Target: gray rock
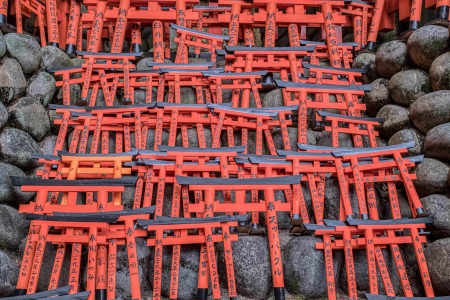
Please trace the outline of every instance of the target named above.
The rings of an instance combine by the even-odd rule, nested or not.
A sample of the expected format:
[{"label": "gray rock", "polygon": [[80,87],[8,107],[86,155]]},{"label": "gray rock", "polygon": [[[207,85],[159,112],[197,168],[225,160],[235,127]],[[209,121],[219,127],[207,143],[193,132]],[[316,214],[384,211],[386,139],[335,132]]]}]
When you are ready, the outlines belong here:
[{"label": "gray rock", "polygon": [[[70,87],[70,101],[71,105],[79,105],[81,102],[81,86],[78,84],[72,84]],[[62,88],[59,88],[58,90],[57,97],[58,103],[63,103],[63,92]]]},{"label": "gray rock", "polygon": [[[149,129],[147,137],[146,149],[149,149],[154,150],[155,140],[155,130],[153,129]],[[168,145],[169,134],[167,130],[163,130],[161,140],[162,140],[161,144],[164,145]]]},{"label": "gray rock", "polygon": [[11,56],[17,59],[22,67],[24,73],[29,74],[34,72],[39,69],[41,59],[40,46],[38,42],[34,38],[30,36],[25,34],[14,33],[10,33],[5,36],[6,45],[8,51]]},{"label": "gray rock", "polygon": [[43,139],[50,129],[50,123],[47,112],[44,107],[38,99],[31,97],[23,97],[16,102],[7,109],[10,115],[10,120],[14,126],[27,132],[32,135],[35,139],[39,141]]},{"label": "gray rock", "polygon": [[16,290],[16,282],[18,277],[19,271],[19,266],[18,264],[19,258],[7,253],[3,251],[0,251],[0,296],[3,297],[13,296],[13,295]]},{"label": "gray rock", "polygon": [[436,91],[439,90],[450,90],[450,52],[446,52],[435,59],[432,64],[429,71],[430,75],[432,88]]},{"label": "gray rock", "polygon": [[395,40],[381,44],[376,53],[376,58],[375,62],[376,66],[376,70],[378,74],[384,77],[390,77],[396,73],[402,70],[406,63],[407,53],[407,48],[405,43],[399,40]]},{"label": "gray rock", "polygon": [[435,127],[429,130],[425,138],[424,147],[424,151],[427,156],[433,157],[441,159],[445,161],[450,161],[450,123],[446,123]]},{"label": "gray rock", "polygon": [[422,153],[423,149],[424,140],[424,136],[417,130],[412,128],[407,128],[402,130],[401,130],[392,135],[388,142],[388,145],[394,145],[413,141],[415,143],[414,147],[408,149],[408,153],[411,155],[418,155]]},{"label": "gray rock", "polygon": [[27,85],[26,80],[20,65],[16,60],[12,58],[4,57],[0,66],[0,99],[3,103],[8,104],[14,99],[21,96],[25,92]]},{"label": "gray rock", "polygon": [[260,236],[240,236],[238,241],[237,241],[232,244],[233,256],[237,290],[240,295],[254,299],[266,299],[272,288],[271,268],[270,261],[269,251],[266,237]]},{"label": "gray rock", "polygon": [[[42,154],[49,155],[54,155],[54,149],[56,144],[57,138],[57,136],[55,135],[51,135],[46,137],[39,143],[40,145],[40,149]],[[66,144],[64,144],[62,150],[66,151]]]},{"label": "gray rock", "polygon": [[[116,285],[116,298],[121,299],[130,299],[131,293],[129,270],[127,250],[123,247],[118,247],[117,260]],[[150,259],[153,248],[147,247],[144,239],[138,238],[136,241],[136,248],[138,260],[139,272],[139,276],[141,288],[141,292],[143,296],[150,296],[145,294],[150,290],[150,285],[147,277]]]},{"label": "gray rock", "polygon": [[[297,127],[288,127],[288,131],[289,143],[292,151],[297,151],[298,131]],[[281,131],[281,129],[275,129],[273,130],[272,131],[272,135],[274,143],[276,149],[285,149],[285,148]],[[316,145],[317,141],[316,137],[312,130],[308,129],[307,132],[307,138],[308,144]]]},{"label": "gray rock", "polygon": [[[358,291],[369,291],[369,282],[367,262],[367,255],[365,250],[353,250],[354,263],[355,277],[356,284]],[[397,293],[400,292],[399,279],[396,271],[395,266],[392,260],[390,252],[385,249],[382,251],[385,263],[391,279],[394,289]],[[340,277],[340,284],[344,291],[347,291],[347,273],[343,271]],[[386,293],[384,287],[380,274],[378,271],[377,277],[379,293],[384,295]]]},{"label": "gray rock", "polygon": [[450,90],[442,90],[427,94],[417,99],[410,107],[410,116],[412,121],[416,127],[424,133],[436,126],[450,121]]},{"label": "gray rock", "polygon": [[378,118],[383,118],[384,122],[382,126],[380,131],[382,135],[386,138],[390,137],[396,132],[406,127],[409,123],[409,114],[408,110],[400,106],[388,104],[382,107],[379,111],[376,116]]},{"label": "gray rock", "polygon": [[0,203],[8,204],[16,207],[18,203],[24,203],[30,200],[34,196],[35,192],[23,192],[20,186],[13,186],[9,177],[15,176],[23,177],[27,175],[19,168],[13,165],[4,162],[0,162]]},{"label": "gray rock", "polygon": [[27,95],[39,99],[44,106],[51,102],[56,90],[56,85],[55,87],[56,82],[53,76],[48,73],[44,72],[40,72],[31,78],[27,90]]},{"label": "gray rock", "polygon": [[[189,147],[200,147],[199,143],[198,142],[198,133],[196,128],[189,128],[188,131],[188,139]],[[208,128],[204,128],[204,140],[205,138],[206,147],[211,147],[212,137],[211,130]],[[182,135],[180,131],[177,135],[176,140],[176,145],[178,146],[183,146]]]},{"label": "gray rock", "polygon": [[[324,132],[318,137],[317,141],[317,145],[324,146],[332,146],[332,136],[330,132]],[[338,141],[340,147],[353,147],[353,141],[350,135],[346,134],[339,134]]]},{"label": "gray rock", "polygon": [[354,58],[353,67],[354,68],[362,69],[366,71],[366,72],[363,76],[363,80],[366,84],[367,83],[373,80],[377,77],[375,66],[376,56],[374,53],[360,53]]},{"label": "gray rock", "polygon": [[29,134],[24,131],[14,128],[5,128],[0,135],[0,152],[4,160],[9,163],[13,164],[25,170],[34,167],[37,165],[35,161],[30,155],[35,154],[40,152],[39,146]]},{"label": "gray rock", "polygon": [[149,70],[152,68],[148,66],[148,62],[149,63],[153,62],[153,58],[149,57],[148,57],[141,59],[136,65],[136,69],[139,70]]},{"label": "gray rock", "polygon": [[390,97],[388,88],[389,84],[389,80],[383,78],[379,78],[370,83],[372,90],[368,92],[366,92],[363,98],[363,101],[366,105],[367,113],[371,116],[375,116],[381,107],[392,102]]},{"label": "gray rock", "polygon": [[430,80],[426,72],[416,69],[410,69],[412,70],[401,71],[392,76],[389,82],[389,91],[392,98],[396,103],[401,105],[408,106],[421,96],[427,93],[431,92]]},{"label": "gray rock", "polygon": [[6,46],[6,42],[3,34],[0,30],[0,57],[3,57],[6,53],[7,48]]},{"label": "gray rock", "polygon": [[284,106],[284,103],[281,89],[274,89],[265,94],[262,98],[262,103],[263,107],[273,107]]},{"label": "gray rock", "polygon": [[6,205],[0,205],[0,248],[6,249],[17,250],[17,249],[26,235],[26,228],[28,223],[25,219],[16,209]]},{"label": "gray rock", "polygon": [[442,54],[445,50],[447,46],[447,41],[449,37],[449,32],[447,28],[439,26],[433,25],[428,25],[420,28],[412,33],[407,42],[408,53],[413,62],[418,66],[426,70],[428,70],[432,63],[435,58]]},{"label": "gray rock", "polygon": [[417,165],[416,170],[416,174],[417,178],[415,181],[415,185],[418,193],[422,196],[438,193],[445,193],[447,190],[447,177],[449,169],[447,165],[443,163],[438,160],[430,158],[425,158],[421,163]]},{"label": "gray rock", "polygon": [[70,58],[65,52],[58,48],[53,46],[46,46],[41,48],[42,62],[43,67],[47,70],[57,69],[58,68],[71,67],[74,65],[73,64]]},{"label": "gray rock", "polygon": [[181,99],[180,98],[182,104],[196,104],[197,102],[195,93],[193,88],[189,87],[181,87],[180,95]]},{"label": "gray rock", "polygon": [[0,130],[5,125],[9,117],[8,112],[5,106],[0,101]]},{"label": "gray rock", "polygon": [[432,243],[427,245],[424,252],[426,257],[431,279],[434,289],[437,295],[442,295],[442,296],[450,294],[450,238],[446,238],[444,239],[437,240]]},{"label": "gray rock", "polygon": [[[192,245],[182,246],[181,250],[179,272],[178,299],[185,300],[195,299],[197,294],[198,271],[200,247]],[[162,284],[161,291],[163,296],[169,297],[170,289],[170,284],[171,262],[172,252],[170,247],[164,247],[163,252],[163,268],[161,276]],[[152,287],[153,285],[153,278],[154,260],[151,260],[149,266],[148,279]],[[234,250],[233,255],[234,257]]]},{"label": "gray rock", "polygon": [[[327,288],[323,250],[317,250],[314,245],[318,242],[322,242],[321,238],[309,236],[299,236],[291,239],[287,245],[284,252],[284,271],[285,283],[287,291],[292,294],[301,295],[308,298],[312,298],[323,297],[327,295]],[[341,273],[342,255],[336,251],[333,255],[335,281],[337,284],[336,289],[339,289],[338,275]]]},{"label": "gray rock", "polygon": [[[48,285],[49,285],[56,254],[58,246],[50,243],[47,243],[46,245],[40,272],[37,289],[39,291],[48,290]],[[70,269],[70,260],[71,248],[66,246],[66,254],[63,261],[59,279],[58,286],[59,287],[67,285],[69,279]]]},{"label": "gray rock", "polygon": [[436,230],[438,235],[445,237],[450,237],[450,199],[444,195],[436,194],[432,194],[420,199],[426,212],[433,218],[433,226]]}]

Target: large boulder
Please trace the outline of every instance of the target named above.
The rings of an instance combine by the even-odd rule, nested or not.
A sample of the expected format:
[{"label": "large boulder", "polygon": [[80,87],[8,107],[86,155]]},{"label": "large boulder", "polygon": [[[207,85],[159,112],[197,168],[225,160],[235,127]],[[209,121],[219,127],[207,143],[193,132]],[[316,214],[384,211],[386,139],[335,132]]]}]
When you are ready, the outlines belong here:
[{"label": "large boulder", "polygon": [[[287,291],[291,294],[301,295],[307,298],[312,298],[323,297],[327,295],[327,286],[323,251],[315,248],[316,242],[323,242],[321,238],[310,236],[301,236],[290,239],[285,249],[283,261],[284,267],[285,284]],[[335,281],[339,283],[337,280],[340,273],[342,262],[342,255],[333,255]],[[336,285],[336,289],[340,288]]]},{"label": "large boulder", "polygon": [[266,299],[272,288],[272,281],[270,259],[269,251],[267,243],[267,238],[262,236],[241,236],[238,241],[233,242],[232,246],[235,274],[237,291],[240,295],[254,299]]},{"label": "large boulder", "polygon": [[447,183],[447,177],[449,169],[447,165],[443,163],[438,160],[430,158],[424,158],[422,162],[416,166],[416,174],[417,178],[415,182],[415,185],[418,193],[422,196],[438,193],[444,193],[448,190]]},{"label": "large boulder", "polygon": [[447,28],[439,26],[433,25],[428,25],[420,28],[412,33],[407,42],[407,47],[409,56],[416,65],[426,70],[428,70],[432,63],[434,59],[440,55],[446,50],[447,46],[447,41],[449,37],[449,32]]},{"label": "large boulder", "polygon": [[26,235],[27,231],[26,231],[28,223],[25,219],[16,209],[6,205],[0,204],[0,248],[6,249],[17,250]]},{"label": "large boulder", "polygon": [[424,137],[418,130],[411,128],[407,128],[401,130],[397,132],[391,136],[388,142],[388,145],[393,145],[405,143],[410,142],[414,142],[415,144],[412,148],[408,149],[408,153],[411,155],[418,155],[422,153],[423,149],[424,141]]},{"label": "large boulder", "polygon": [[433,90],[450,90],[450,51],[441,55],[434,60],[429,70],[431,81],[431,83]]},{"label": "large boulder", "polygon": [[450,294],[450,238],[445,238],[437,240],[432,243],[427,245],[424,252],[426,257],[432,283],[435,291],[437,295],[445,296]]},{"label": "large boulder", "polygon": [[392,76],[389,82],[389,91],[392,98],[396,103],[401,105],[408,106],[412,103],[419,97],[427,93],[431,92],[430,80],[426,72],[418,69],[413,69],[399,72]]},{"label": "large boulder", "polygon": [[29,74],[34,72],[39,69],[41,59],[40,46],[38,42],[31,36],[24,34],[14,33],[10,33],[5,35],[5,39],[8,51],[11,56],[17,59],[22,67],[24,73]]},{"label": "large boulder", "polygon": [[408,126],[409,122],[409,114],[408,110],[401,106],[388,104],[382,107],[378,112],[376,116],[378,118],[383,118],[384,120],[383,124],[381,127],[381,132],[382,136],[388,138],[392,136],[396,132]]},{"label": "large boulder", "polygon": [[26,91],[27,83],[21,67],[17,60],[8,57],[4,57],[1,63],[0,68],[0,99],[3,103],[8,104],[14,99],[20,96]]},{"label": "large boulder", "polygon": [[[187,246],[182,246],[181,251],[179,269],[179,276],[178,295],[177,299],[186,300],[195,299],[197,294],[198,272],[200,248],[196,245],[185,245]],[[168,297],[170,293],[170,286],[171,262],[172,252],[170,247],[164,247],[162,256],[163,266],[161,277],[162,284],[161,289],[161,294],[166,297]],[[148,271],[148,276],[150,285],[153,286],[154,270],[154,260],[152,259],[149,264]]]},{"label": "large boulder", "polygon": [[14,126],[27,132],[34,137],[38,141],[42,140],[50,130],[50,123],[49,118],[47,112],[45,108],[38,99],[31,97],[23,97],[13,104],[8,109],[10,116],[10,120]]},{"label": "large boulder", "polygon": [[[296,151],[297,149],[298,134],[298,129],[295,127],[288,127],[288,134],[289,144],[291,148],[291,150]],[[272,130],[272,135],[274,143],[276,149],[285,149],[285,147],[282,134],[281,129],[274,129],[276,130]],[[316,137],[312,130],[308,129],[307,132],[307,138],[308,144],[316,145]]]},{"label": "large boulder", "polygon": [[375,68],[375,64],[376,56],[374,53],[364,52],[366,53],[361,53],[357,55],[354,59],[353,64],[353,68],[362,69],[366,72],[363,75],[363,81],[367,83],[375,79],[377,76]]},{"label": "large boulder", "polygon": [[20,203],[26,202],[32,198],[35,193],[31,192],[23,192],[20,186],[13,186],[10,179],[10,176],[16,176],[23,177],[27,175],[19,168],[13,165],[4,162],[0,162],[0,203],[8,204],[12,206],[16,206]]},{"label": "large boulder", "polygon": [[5,125],[8,120],[9,114],[8,116],[8,112],[5,106],[0,101],[0,130]]},{"label": "large boulder", "polygon": [[0,296],[3,297],[13,296],[13,295],[16,290],[16,284],[19,272],[19,263],[18,265],[19,258],[12,255],[4,251],[0,251]]},{"label": "large boulder", "polygon": [[379,78],[370,83],[372,88],[371,91],[365,93],[364,98],[363,96],[363,101],[366,105],[367,113],[371,116],[375,116],[380,109],[385,105],[390,104],[392,100],[391,101],[388,88],[389,84],[389,80],[383,78]]},{"label": "large boulder", "polygon": [[424,95],[417,99],[410,107],[410,116],[412,121],[416,127],[424,133],[436,126],[450,121],[450,90],[441,90]]},{"label": "large boulder", "polygon": [[425,138],[424,147],[424,151],[427,156],[438,158],[446,161],[450,161],[450,123],[446,123],[435,127],[429,130]]},{"label": "large boulder", "polygon": [[36,161],[32,157],[32,155],[40,152],[39,144],[27,133],[19,129],[13,128],[5,128],[0,135],[0,153],[3,159],[7,162],[15,165],[25,170],[32,168],[37,166]]},{"label": "large boulder", "polygon": [[31,78],[27,90],[27,95],[34,97],[40,100],[45,107],[50,102],[54,95],[56,90],[56,85],[55,87],[56,82],[53,76],[48,73],[44,72],[40,72]]},{"label": "large boulder", "polygon": [[379,75],[389,78],[396,73],[402,70],[406,63],[407,53],[407,47],[405,43],[399,40],[396,40],[381,44],[376,53],[376,70]]},{"label": "large boulder", "polygon": [[[46,137],[39,143],[40,145],[40,149],[42,154],[49,155],[53,155],[55,146],[56,145],[57,137],[56,135],[50,135]],[[66,150],[66,144],[64,144],[62,150]]]},{"label": "large boulder", "polygon": [[450,199],[444,195],[438,194],[432,194],[420,199],[426,212],[433,218],[433,226],[436,231],[438,235],[445,237],[450,237]]},{"label": "large boulder", "polygon": [[282,93],[281,89],[274,89],[265,94],[262,99],[262,105],[265,107],[273,107],[284,106],[283,96]]},{"label": "large boulder", "polygon": [[5,39],[3,34],[0,30],[0,57],[3,57],[6,53],[7,48]]},{"label": "large boulder", "polygon": [[[81,103],[81,86],[78,84],[74,84],[70,85],[70,104],[73,105],[80,105]],[[62,88],[60,88],[57,93],[56,99],[57,97],[57,103],[63,103],[63,92]]]},{"label": "large boulder", "polygon": [[47,70],[51,70],[59,68],[70,67],[74,66],[70,58],[65,52],[58,48],[53,46],[46,46],[41,48],[42,62],[43,67]]},{"label": "large boulder", "polygon": [[[131,299],[131,294],[130,279],[129,270],[128,257],[126,248],[120,247],[117,253],[117,261],[116,284],[116,297],[119,299]],[[139,237],[136,241],[136,249],[138,262],[139,272],[139,279],[142,293],[144,298],[148,298],[148,291],[150,291],[150,285],[147,274],[148,274],[148,270],[151,264],[149,262],[151,257],[151,253],[154,253],[153,248],[149,248],[146,244],[145,240]]]}]

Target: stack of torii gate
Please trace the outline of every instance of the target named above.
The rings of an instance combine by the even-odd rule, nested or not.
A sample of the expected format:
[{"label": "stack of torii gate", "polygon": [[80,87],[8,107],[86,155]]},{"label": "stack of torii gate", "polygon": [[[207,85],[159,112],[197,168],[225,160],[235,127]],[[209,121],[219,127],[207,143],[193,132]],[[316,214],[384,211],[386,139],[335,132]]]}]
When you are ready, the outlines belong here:
[{"label": "stack of torii gate", "polygon": [[[226,271],[227,297],[238,298],[233,265],[232,242],[238,240],[238,233],[267,233],[275,300],[284,299],[284,280],[277,212],[290,213],[293,234],[313,233],[324,238],[315,248],[324,251],[328,297],[336,300],[335,273],[333,267],[333,252],[344,251],[348,298],[358,298],[353,257],[353,250],[366,250],[371,299],[379,298],[378,273],[382,280],[384,295],[414,297],[401,249],[405,245],[413,246],[426,297],[434,297],[423,249],[428,219],[413,185],[413,166],[423,158],[405,156],[412,143],[378,148],[376,127],[383,123],[382,119],[364,117],[365,107],[360,98],[371,88],[358,82],[365,70],[351,69],[354,52],[376,41],[376,19],[385,13],[362,1],[224,1],[215,6],[199,6],[193,1],[86,1],[82,3],[84,13],[79,17],[81,3],[72,0],[66,33],[61,19],[47,18],[48,42],[61,46],[85,59],[81,66],[52,71],[63,94],[63,105],[49,105],[60,116],[55,121],[59,131],[53,155],[35,155],[42,165],[37,173],[38,179],[12,177],[12,183],[36,194],[36,199],[18,208],[31,221],[17,285],[18,292],[33,295],[36,291],[47,242],[57,247],[48,289],[53,291],[58,287],[65,258],[69,256],[69,294],[74,295],[81,289],[91,292],[75,299],[115,299],[117,249],[123,246],[127,249],[132,299],[142,299],[146,292],[141,290],[136,240],[144,238],[154,251],[153,300],[162,297],[163,247],[172,247],[169,290],[164,296],[178,299],[179,267],[182,245],[199,244],[198,299],[208,299],[210,285],[213,299],[221,299],[219,269]],[[153,26],[153,61],[142,69],[135,67],[140,57],[140,29],[144,26]],[[340,191],[338,220],[327,219],[325,195],[329,178],[336,178]],[[310,126],[330,132],[332,142],[329,147],[308,145],[308,130]],[[280,88],[284,105],[277,107],[263,107],[260,93],[274,88]],[[381,204],[374,187],[380,184],[387,185],[391,219],[382,219]],[[291,47],[276,47],[277,33],[287,26]],[[400,212],[398,188],[406,192],[410,212],[404,216]],[[265,30],[265,47],[256,47],[253,29],[259,26]],[[307,41],[309,27],[322,29],[323,41]],[[224,266],[220,269],[216,260],[215,243],[223,244]],[[342,42],[343,30],[354,25],[355,42]],[[126,186],[136,187],[133,201],[126,202],[123,196]],[[176,53],[169,53],[169,26],[175,33]],[[349,135],[355,147],[340,147],[339,135]],[[396,271],[388,270],[384,253],[387,249],[391,253]],[[111,52],[102,52],[102,37],[111,37]],[[86,28],[88,35],[87,49],[81,49],[81,34]],[[20,9],[31,5],[22,0],[20,6],[14,1],[16,17],[21,17]],[[186,99],[180,91],[190,87],[194,92],[192,99]],[[129,52],[121,52],[125,38],[131,40]],[[57,3],[50,0],[45,7],[50,14]],[[394,289],[393,280],[400,280],[401,292]],[[43,13],[38,19],[45,30]],[[145,98],[135,96],[145,91]]]}]

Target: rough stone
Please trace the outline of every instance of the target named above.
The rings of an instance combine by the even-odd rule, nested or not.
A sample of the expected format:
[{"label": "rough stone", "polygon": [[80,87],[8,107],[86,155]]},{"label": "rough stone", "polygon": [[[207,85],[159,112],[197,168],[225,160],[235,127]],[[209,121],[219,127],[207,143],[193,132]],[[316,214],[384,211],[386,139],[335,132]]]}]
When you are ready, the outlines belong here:
[{"label": "rough stone", "polygon": [[379,78],[370,83],[372,90],[368,92],[366,92],[363,98],[364,103],[366,104],[367,112],[370,116],[375,116],[381,107],[388,104],[392,101],[390,97],[388,88],[389,84],[389,80],[383,78]]},{"label": "rough stone", "polygon": [[11,56],[18,60],[18,61],[22,67],[24,73],[29,74],[34,72],[39,69],[41,59],[40,46],[38,42],[34,38],[30,36],[25,34],[14,33],[10,33],[5,35],[5,39],[8,52]]},{"label": "rough stone", "polygon": [[420,130],[425,133],[432,128],[436,126],[450,121],[450,90],[442,90],[429,93],[417,99],[410,107],[410,116],[412,121],[416,127]]},{"label": "rough stone", "polygon": [[450,90],[450,52],[446,52],[435,59],[432,64],[429,70],[431,81],[432,88],[436,91],[439,90]]},{"label": "rough stone", "polygon": [[[288,127],[288,131],[289,143],[292,151],[297,151],[298,131],[299,130],[295,127]],[[281,129],[274,129],[276,130],[272,130],[272,135],[274,143],[276,149],[285,149],[282,136]],[[316,137],[312,130],[308,129],[307,132],[307,138],[308,144],[315,145],[317,142]]]},{"label": "rough stone", "polygon": [[272,288],[272,283],[270,261],[269,251],[266,237],[260,236],[241,236],[238,241],[234,242],[232,246],[236,283],[237,290],[240,295],[254,299],[266,299]]},{"label": "rough stone", "polygon": [[14,128],[5,128],[0,135],[0,152],[4,160],[9,163],[13,164],[25,170],[37,166],[36,161],[30,156],[34,154],[41,152],[39,146],[29,134],[24,131]]},{"label": "rough stone", "polygon": [[377,77],[376,70],[375,66],[376,56],[374,53],[370,53],[366,52],[368,53],[361,53],[357,55],[354,59],[353,66],[353,68],[362,69],[366,71],[366,72],[363,76],[363,80],[366,84],[367,83],[373,80]]},{"label": "rough stone", "polygon": [[[40,149],[42,154],[49,155],[54,155],[54,149],[56,144],[57,138],[57,136],[55,135],[51,135],[46,137],[39,143],[40,145]],[[62,150],[65,151],[66,149],[66,144],[64,144]]]},{"label": "rough stone", "polygon": [[18,258],[10,254],[8,254],[4,251],[0,251],[0,296],[3,297],[13,296],[16,289],[16,284],[19,272]]},{"label": "rough stone", "polygon": [[450,161],[450,123],[446,123],[435,127],[430,130],[427,134],[425,138],[424,147],[424,151],[427,156],[434,157],[446,161]]},{"label": "rough stone", "polygon": [[5,106],[0,101],[0,130],[5,125],[9,117],[8,112]]},{"label": "rough stone", "polygon": [[74,65],[73,64],[70,58],[65,52],[58,48],[53,46],[46,46],[41,48],[42,62],[43,67],[47,70],[57,69],[58,68],[71,67]]},{"label": "rough stone", "polygon": [[413,32],[409,38],[407,44],[408,52],[409,56],[414,63],[418,66],[426,70],[428,70],[432,63],[435,58],[442,54],[445,50],[447,46],[447,41],[449,37],[449,32],[447,28],[439,26],[433,25],[428,25],[420,28]]},{"label": "rough stone", "polygon": [[[198,140],[198,136],[197,129],[195,128],[189,128],[188,131],[188,141],[189,147],[200,147]],[[204,138],[206,146],[207,147],[211,147],[212,137],[211,130],[208,128],[204,128]],[[176,141],[176,145],[178,146],[182,146],[183,141],[182,140],[182,136],[181,132],[177,134]]]},{"label": "rough stone", "polygon": [[427,93],[431,92],[430,80],[426,72],[416,69],[410,69],[412,70],[401,71],[392,76],[389,82],[389,91],[392,98],[396,103],[401,105],[408,106],[416,100],[421,96]]},{"label": "rough stone", "polygon": [[[178,299],[185,300],[195,299],[197,294],[198,269],[200,248],[195,245],[187,245],[183,247],[182,245],[180,258],[179,273]],[[164,247],[163,252],[163,268],[161,276],[162,283],[161,290],[162,295],[168,297],[170,290],[171,257],[172,253],[170,247]],[[151,285],[153,286],[153,259],[149,266],[148,277]],[[234,250],[233,255],[234,257]]]},{"label": "rough stone", "polygon": [[14,99],[23,95],[26,89],[27,83],[21,67],[17,60],[8,57],[4,57],[0,66],[0,99],[3,103],[8,104]]},{"label": "rough stone", "polygon": [[[81,103],[81,86],[78,84],[72,84],[70,87],[70,101],[71,105],[77,105]],[[59,88],[58,90],[57,97],[58,103],[63,103],[63,92],[62,88]]]},{"label": "rough stone", "polygon": [[44,106],[47,106],[49,102],[50,102],[54,95],[56,90],[56,85],[55,87],[56,82],[53,76],[48,73],[44,72],[40,72],[31,78],[27,90],[27,95],[39,99]]},{"label": "rough stone", "polygon": [[13,186],[10,179],[10,176],[16,176],[23,177],[27,175],[19,168],[13,165],[4,162],[0,162],[0,203],[8,204],[16,207],[18,203],[23,203],[28,201],[34,196],[35,192],[23,192],[20,186]]},{"label": "rough stone", "polygon": [[436,194],[432,194],[420,199],[425,211],[433,218],[433,228],[437,231],[437,235],[444,237],[450,237],[450,199],[444,195]]},{"label": "rough stone", "polygon": [[437,295],[442,295],[442,296],[450,294],[450,238],[446,238],[437,240],[432,243],[427,245],[424,252],[426,257],[431,279],[434,289]]},{"label": "rough stone", "polygon": [[16,209],[6,205],[0,205],[0,248],[6,249],[17,250],[17,249],[26,235],[26,228],[28,223],[25,219]]},{"label": "rough stone", "polygon": [[27,132],[39,141],[43,139],[50,129],[50,123],[46,109],[44,107],[38,99],[31,97],[23,97],[9,107],[8,106],[8,111],[10,115],[10,120],[14,126]]},{"label": "rough stone", "polygon": [[[332,136],[330,132],[323,132],[317,139],[317,145],[324,146],[331,146],[332,144]],[[346,134],[339,134],[338,141],[340,147],[353,147],[353,141],[350,135]]]},{"label": "rough stone", "polygon": [[385,138],[389,138],[396,132],[406,127],[409,123],[409,114],[408,110],[400,106],[388,104],[382,107],[379,111],[376,116],[378,118],[384,118],[384,123],[380,128],[381,133]]},{"label": "rough stone", "polygon": [[[131,295],[130,278],[129,272],[128,257],[126,248],[120,247],[117,254],[117,261],[116,284],[116,297],[119,299],[130,299]],[[150,284],[147,276],[149,267],[150,265],[149,260],[150,262],[151,253],[154,253],[153,248],[148,247],[144,239],[138,238],[136,240],[136,249],[138,261],[139,273],[139,279],[141,287],[142,294],[145,298],[150,295],[146,295],[150,289]]]},{"label": "rough stone", "polygon": [[282,94],[281,89],[274,89],[265,94],[262,99],[262,103],[263,107],[274,107],[283,106],[284,104],[283,98]]},{"label": "rough stone", "polygon": [[376,70],[379,75],[389,78],[390,77],[401,70],[405,66],[406,62],[407,54],[407,48],[405,43],[399,40],[390,41],[383,44],[381,44],[376,53],[376,58],[375,62],[376,66]]},{"label": "rough stone", "polygon": [[443,163],[438,160],[430,158],[424,158],[422,162],[416,166],[416,173],[417,179],[415,180],[415,184],[417,191],[419,195],[424,196],[437,193],[444,193],[448,190],[447,183],[447,177],[449,169],[447,165]]},{"label": "rough stone", "polygon": [[3,34],[0,30],[0,57],[3,57],[6,53],[7,48],[5,39]]},{"label": "rough stone", "polygon": [[[283,258],[285,282],[287,291],[292,294],[299,294],[308,298],[312,298],[323,297],[327,295],[327,291],[325,267],[323,251],[315,249],[316,242],[322,242],[321,238],[310,236],[301,236],[290,239],[285,249]],[[333,255],[335,282],[339,283],[337,279],[341,271],[342,255]],[[336,285],[336,290],[340,287]]]},{"label": "rough stone", "polygon": [[392,135],[388,142],[388,145],[393,145],[410,142],[412,141],[416,144],[411,148],[407,150],[410,155],[418,155],[422,153],[423,149],[424,141],[424,137],[418,130],[411,128],[407,128],[399,131]]}]

